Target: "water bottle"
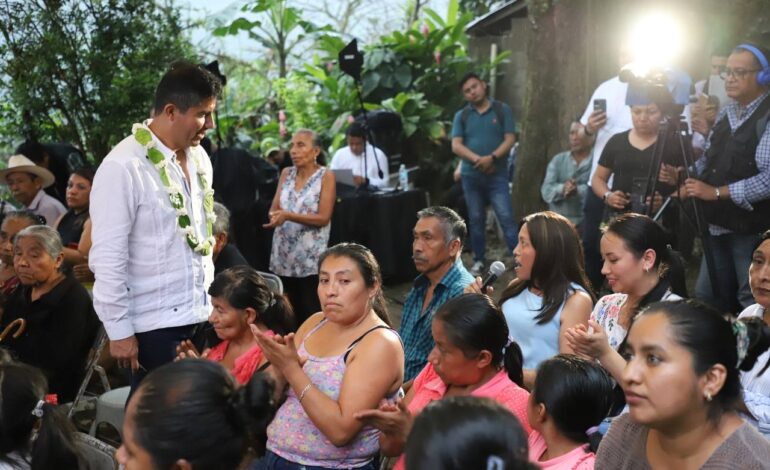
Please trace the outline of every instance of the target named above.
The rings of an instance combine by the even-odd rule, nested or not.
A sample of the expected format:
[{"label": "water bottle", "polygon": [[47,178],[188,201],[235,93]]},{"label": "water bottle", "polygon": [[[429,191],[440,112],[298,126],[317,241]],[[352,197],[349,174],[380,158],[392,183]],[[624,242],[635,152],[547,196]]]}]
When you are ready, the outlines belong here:
[{"label": "water bottle", "polygon": [[404,164],[402,163],[399,168],[398,178],[399,182],[400,189],[403,191],[407,191],[409,188],[408,173]]}]

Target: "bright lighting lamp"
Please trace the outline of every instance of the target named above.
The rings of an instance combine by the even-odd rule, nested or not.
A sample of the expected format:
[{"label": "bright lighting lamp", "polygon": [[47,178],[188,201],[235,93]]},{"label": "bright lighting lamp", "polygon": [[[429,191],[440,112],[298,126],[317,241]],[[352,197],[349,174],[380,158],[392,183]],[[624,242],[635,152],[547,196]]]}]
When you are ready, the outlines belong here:
[{"label": "bright lighting lamp", "polygon": [[629,46],[635,68],[634,73],[641,77],[651,70],[664,68],[671,66],[681,53],[683,44],[682,29],[680,25],[673,16],[662,12],[655,12],[642,17],[630,31]]}]

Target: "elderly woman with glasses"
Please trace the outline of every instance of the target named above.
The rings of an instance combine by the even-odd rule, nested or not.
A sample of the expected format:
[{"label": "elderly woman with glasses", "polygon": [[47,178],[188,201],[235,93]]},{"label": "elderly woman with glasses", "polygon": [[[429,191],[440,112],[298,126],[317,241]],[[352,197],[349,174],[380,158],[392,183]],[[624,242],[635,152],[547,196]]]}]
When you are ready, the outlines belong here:
[{"label": "elderly woman with glasses", "polygon": [[34,225],[21,230],[16,236],[14,242],[13,263],[21,285],[8,300],[0,327],[9,331],[0,345],[6,347],[21,361],[41,369],[49,382],[50,393],[57,394],[60,403],[72,400],[83,377],[85,362],[99,325],[88,293],[75,279],[62,273],[60,269],[64,258],[61,238],[55,229],[41,225]]}]

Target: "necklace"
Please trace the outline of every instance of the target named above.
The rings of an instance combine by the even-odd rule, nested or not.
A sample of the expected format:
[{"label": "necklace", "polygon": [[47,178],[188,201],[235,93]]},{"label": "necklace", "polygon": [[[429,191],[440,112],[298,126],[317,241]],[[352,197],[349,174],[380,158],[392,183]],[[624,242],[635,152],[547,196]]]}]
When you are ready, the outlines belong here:
[{"label": "necklace", "polygon": [[162,152],[156,148],[156,144],[148,127],[143,123],[132,125],[132,134],[136,141],[146,149],[148,158],[158,172],[161,181],[168,194],[170,204],[176,210],[178,226],[190,248],[204,256],[211,254],[215,241],[213,234],[213,224],[216,218],[214,210],[213,190],[208,182],[200,160],[196,155],[192,157],[195,163],[199,184],[204,193],[203,203],[205,215],[206,229],[206,236],[202,241],[198,238],[185,205],[185,200],[182,187],[170,178],[166,167],[168,163]]}]

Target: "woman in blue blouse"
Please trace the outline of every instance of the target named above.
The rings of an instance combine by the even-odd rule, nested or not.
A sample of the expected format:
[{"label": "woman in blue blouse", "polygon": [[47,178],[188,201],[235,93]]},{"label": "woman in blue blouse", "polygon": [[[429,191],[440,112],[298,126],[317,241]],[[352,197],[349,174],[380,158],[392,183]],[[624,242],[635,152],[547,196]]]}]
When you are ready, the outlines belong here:
[{"label": "woman in blue blouse", "polygon": [[[593,306],[594,298],[584,268],[583,250],[579,236],[573,224],[563,216],[551,211],[533,213],[523,219],[519,233],[518,244],[514,252],[516,277],[501,294],[500,304],[506,319],[512,339],[520,345],[524,356],[524,382],[529,388],[533,385],[537,366],[543,361],[560,353],[574,353],[562,335],[567,329],[581,323],[586,324]],[[469,286],[468,291],[478,292],[482,282],[478,277],[476,283]]]}]

